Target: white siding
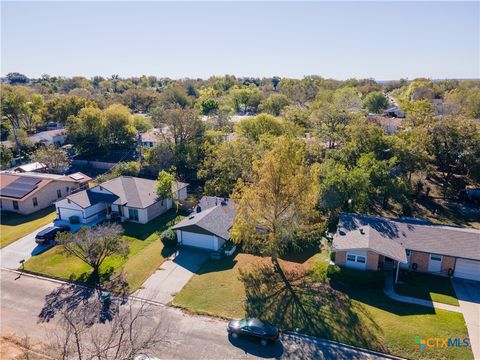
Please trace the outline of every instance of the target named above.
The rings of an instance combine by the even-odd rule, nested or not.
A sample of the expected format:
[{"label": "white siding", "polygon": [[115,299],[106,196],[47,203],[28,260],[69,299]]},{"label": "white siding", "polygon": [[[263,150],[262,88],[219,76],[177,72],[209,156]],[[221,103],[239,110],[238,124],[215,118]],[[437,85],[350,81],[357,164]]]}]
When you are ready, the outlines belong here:
[{"label": "white siding", "polygon": [[178,230],[181,232],[180,236],[177,235],[179,242],[184,245],[197,247],[206,249],[215,250],[219,249],[218,245],[218,241],[215,241],[215,236],[184,231]]}]

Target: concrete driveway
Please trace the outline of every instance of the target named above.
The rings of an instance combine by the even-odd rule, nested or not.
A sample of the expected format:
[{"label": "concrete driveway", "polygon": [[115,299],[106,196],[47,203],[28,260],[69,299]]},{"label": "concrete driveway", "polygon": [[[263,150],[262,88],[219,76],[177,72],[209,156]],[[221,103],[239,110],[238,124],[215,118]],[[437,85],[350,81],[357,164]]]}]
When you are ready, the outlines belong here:
[{"label": "concrete driveway", "polygon": [[480,359],[480,282],[456,279],[452,281],[467,327],[473,353],[475,359]]},{"label": "concrete driveway", "polygon": [[40,253],[52,246],[50,245],[39,246],[35,242],[35,237],[38,232],[48,227],[53,225],[53,222],[46,225],[41,227],[40,227],[33,232],[15,241],[9,245],[0,250],[0,266],[7,268],[13,269],[17,269],[20,265],[20,260],[28,260],[32,256]]},{"label": "concrete driveway", "polygon": [[138,290],[132,295],[141,298],[156,301],[165,304],[170,303],[174,297],[187,283],[193,275],[208,258],[211,253],[198,249],[181,247],[179,251],[168,260],[166,260],[156,272],[146,280],[141,289]]}]

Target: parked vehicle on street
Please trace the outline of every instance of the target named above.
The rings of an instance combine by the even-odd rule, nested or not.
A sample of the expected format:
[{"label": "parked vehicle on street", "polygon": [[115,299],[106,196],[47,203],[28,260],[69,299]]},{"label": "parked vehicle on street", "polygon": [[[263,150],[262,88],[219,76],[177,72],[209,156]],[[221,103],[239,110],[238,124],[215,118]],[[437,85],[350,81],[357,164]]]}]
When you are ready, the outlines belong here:
[{"label": "parked vehicle on street", "polygon": [[264,346],[275,343],[279,337],[279,332],[277,328],[273,325],[269,323],[256,318],[246,318],[248,319],[233,320],[228,323],[227,330],[229,334],[234,338],[242,337],[251,340],[255,340],[260,341],[261,345]]},{"label": "parked vehicle on street", "polygon": [[41,231],[37,234],[35,238],[35,242],[40,245],[46,244],[50,242],[55,240],[56,236],[59,232],[68,232],[71,230],[69,226],[65,225],[61,225],[59,226],[52,226],[45,229]]}]

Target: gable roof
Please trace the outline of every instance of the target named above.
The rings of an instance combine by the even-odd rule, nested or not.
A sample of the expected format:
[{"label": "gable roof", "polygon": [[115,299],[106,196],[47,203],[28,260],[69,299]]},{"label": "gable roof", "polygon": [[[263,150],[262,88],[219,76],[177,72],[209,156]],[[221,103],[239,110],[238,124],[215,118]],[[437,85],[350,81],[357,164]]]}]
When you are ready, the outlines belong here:
[{"label": "gable roof", "polygon": [[88,190],[78,192],[68,196],[67,200],[71,201],[84,209],[89,207],[98,203],[105,202],[112,203],[119,198],[117,195],[111,194],[95,192],[88,189]]},{"label": "gable roof", "polygon": [[351,214],[342,214],[339,221],[338,230],[334,237],[332,248],[336,251],[352,249],[369,249],[399,261],[406,260],[405,249],[423,252],[477,260],[480,260],[480,230],[433,224],[423,220],[406,218],[396,219],[391,219],[374,216]]},{"label": "gable roof", "polygon": [[[23,173],[15,172],[6,172],[0,174],[0,196],[3,198],[11,198],[18,201],[23,201],[36,194],[49,184],[58,181],[70,183],[84,184],[91,180],[91,178],[79,172],[71,175],[64,175],[30,172]],[[32,190],[20,198],[12,197],[4,194],[4,191],[9,185],[20,179],[36,179],[38,180]],[[9,194],[6,190],[5,193]]]},{"label": "gable roof", "polygon": [[232,227],[235,215],[235,204],[227,199],[205,196],[199,201],[200,212],[193,212],[191,215],[172,227],[172,229],[181,229],[195,225],[213,234],[226,240],[230,240],[230,228]]},{"label": "gable roof", "polygon": [[147,179],[127,176],[121,176],[105,182],[99,185],[117,196],[117,199],[112,203],[118,205],[123,205],[136,208],[145,208],[155,203],[160,200],[156,193],[156,181]]}]

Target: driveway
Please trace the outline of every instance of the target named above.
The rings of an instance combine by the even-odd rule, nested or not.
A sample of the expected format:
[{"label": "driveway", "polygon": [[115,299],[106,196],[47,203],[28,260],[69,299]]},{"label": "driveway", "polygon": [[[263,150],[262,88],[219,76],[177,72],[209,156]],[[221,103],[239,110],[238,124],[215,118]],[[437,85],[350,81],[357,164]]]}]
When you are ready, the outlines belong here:
[{"label": "driveway", "polygon": [[452,281],[467,327],[473,353],[475,359],[480,359],[480,282],[471,281],[465,280],[455,279]]},{"label": "driveway", "polygon": [[156,272],[146,280],[141,288],[132,295],[141,298],[156,301],[165,304],[170,303],[174,297],[187,283],[193,275],[208,258],[210,253],[199,249],[183,247],[168,260],[166,260]]},{"label": "driveway", "polygon": [[35,242],[35,237],[38,232],[54,224],[50,223],[46,225],[41,227],[40,227],[33,232],[15,241],[9,245],[0,250],[0,266],[7,268],[13,269],[17,269],[20,265],[20,260],[28,260],[31,256],[42,252],[49,248],[51,245],[38,246]]}]

